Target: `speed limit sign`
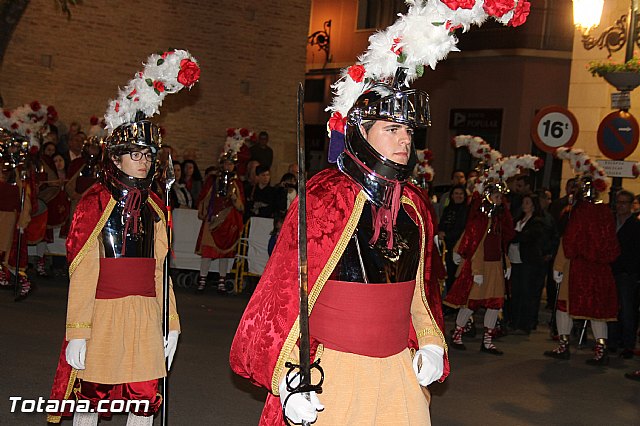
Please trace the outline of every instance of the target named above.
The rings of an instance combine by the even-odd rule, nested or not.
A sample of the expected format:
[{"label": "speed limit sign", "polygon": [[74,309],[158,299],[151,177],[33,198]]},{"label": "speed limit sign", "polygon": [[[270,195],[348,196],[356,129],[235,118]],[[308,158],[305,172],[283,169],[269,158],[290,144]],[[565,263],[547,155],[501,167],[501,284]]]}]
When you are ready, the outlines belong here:
[{"label": "speed limit sign", "polygon": [[539,111],[534,118],[531,125],[531,136],[537,147],[546,152],[553,153],[558,147],[570,147],[576,142],[579,131],[578,123],[574,115],[564,107],[554,105],[543,108]]}]

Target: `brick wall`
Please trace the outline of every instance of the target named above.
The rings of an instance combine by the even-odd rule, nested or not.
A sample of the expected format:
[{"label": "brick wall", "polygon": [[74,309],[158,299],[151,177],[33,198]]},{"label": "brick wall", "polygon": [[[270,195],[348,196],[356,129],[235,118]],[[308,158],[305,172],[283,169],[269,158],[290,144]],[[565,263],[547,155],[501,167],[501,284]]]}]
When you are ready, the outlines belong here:
[{"label": "brick wall", "polygon": [[193,155],[202,169],[215,162],[224,141],[226,127],[246,127],[256,131],[267,130],[275,156],[272,174],[277,180],[295,158],[296,84],[304,79],[306,38],[309,20],[309,2],[304,0],[276,0],[268,2],[251,2],[222,0],[200,1],[181,0],[143,1],[132,0],[88,1],[72,9],[72,17],[69,21],[52,0],[32,0],[15,31],[0,70],[0,88],[6,107],[13,108],[36,99],[56,107],[63,122],[78,121],[87,129],[90,115],[103,115],[109,99],[116,96],[118,86],[124,86],[150,53],[171,47],[189,50],[199,61],[202,71],[200,82],[191,90],[167,97],[156,121],[167,129],[165,142],[177,148],[179,156]]}]

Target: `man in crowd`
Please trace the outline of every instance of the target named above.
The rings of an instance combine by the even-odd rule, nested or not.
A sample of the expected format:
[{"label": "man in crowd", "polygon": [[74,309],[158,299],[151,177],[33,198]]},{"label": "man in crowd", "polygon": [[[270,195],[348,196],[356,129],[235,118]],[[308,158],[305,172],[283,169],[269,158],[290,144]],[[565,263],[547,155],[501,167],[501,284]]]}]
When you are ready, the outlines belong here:
[{"label": "man in crowd", "polygon": [[618,315],[618,322],[609,322],[609,337],[611,352],[620,346],[621,350],[620,356],[626,359],[633,358],[637,336],[639,297],[639,288],[638,281],[640,269],[640,222],[636,216],[632,214],[631,207],[635,194],[625,190],[620,190],[616,196],[616,233],[620,248],[620,256],[611,264],[617,289],[619,310]]},{"label": "man in crowd", "polygon": [[257,143],[254,144],[250,149],[250,153],[251,155],[250,160],[255,160],[262,166],[270,170],[273,162],[273,150],[268,146],[269,138],[269,134],[265,131],[261,131],[259,134]]},{"label": "man in crowd", "polygon": [[245,194],[246,199],[245,222],[249,218],[254,216],[259,217],[273,218],[276,210],[276,199],[277,197],[276,188],[270,185],[270,169],[261,165],[256,167],[256,183],[249,188]]}]

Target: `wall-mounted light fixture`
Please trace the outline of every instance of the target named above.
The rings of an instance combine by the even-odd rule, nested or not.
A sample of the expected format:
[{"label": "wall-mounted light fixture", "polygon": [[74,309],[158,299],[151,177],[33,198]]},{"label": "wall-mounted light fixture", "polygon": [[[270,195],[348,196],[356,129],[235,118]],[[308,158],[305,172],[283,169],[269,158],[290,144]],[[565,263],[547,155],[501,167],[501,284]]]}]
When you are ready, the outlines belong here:
[{"label": "wall-mounted light fixture", "polygon": [[325,55],[325,64],[330,62],[330,40],[331,24],[331,20],[329,20],[324,22],[323,26],[323,30],[319,30],[315,32],[308,36],[308,44],[312,46],[318,46],[319,50],[324,51]]}]

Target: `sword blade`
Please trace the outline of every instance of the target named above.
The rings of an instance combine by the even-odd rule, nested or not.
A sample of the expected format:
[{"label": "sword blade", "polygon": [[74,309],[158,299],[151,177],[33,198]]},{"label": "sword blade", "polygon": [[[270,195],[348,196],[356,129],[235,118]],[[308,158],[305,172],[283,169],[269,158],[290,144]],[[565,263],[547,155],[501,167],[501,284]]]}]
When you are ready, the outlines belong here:
[{"label": "sword blade", "polygon": [[300,330],[300,347],[299,351],[300,359],[300,365],[301,385],[310,385],[310,348],[308,314],[307,239],[306,212],[306,178],[305,155],[304,126],[304,90],[301,82],[299,83],[297,97],[297,128],[298,170],[298,252],[299,274],[300,310],[299,316]]}]

